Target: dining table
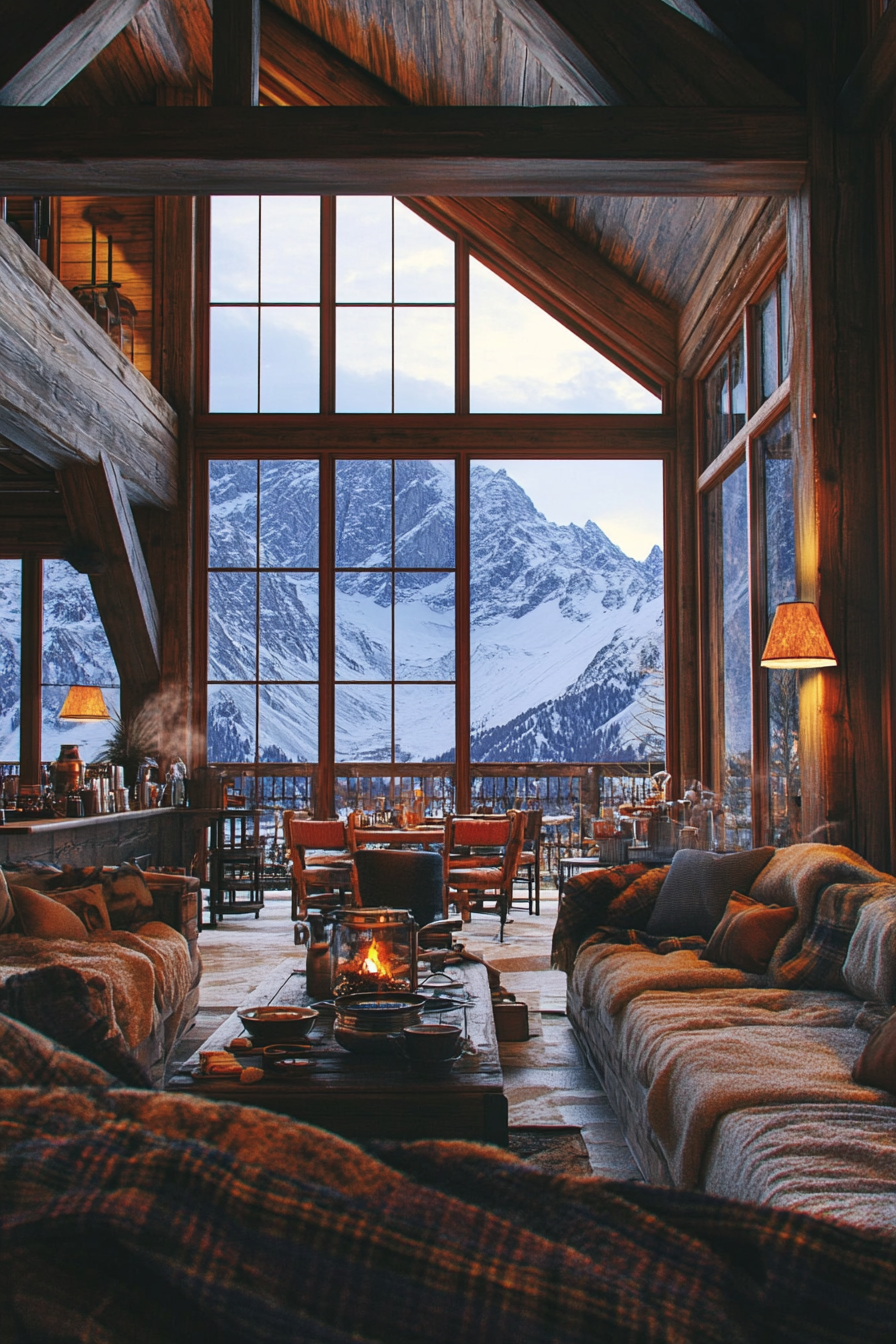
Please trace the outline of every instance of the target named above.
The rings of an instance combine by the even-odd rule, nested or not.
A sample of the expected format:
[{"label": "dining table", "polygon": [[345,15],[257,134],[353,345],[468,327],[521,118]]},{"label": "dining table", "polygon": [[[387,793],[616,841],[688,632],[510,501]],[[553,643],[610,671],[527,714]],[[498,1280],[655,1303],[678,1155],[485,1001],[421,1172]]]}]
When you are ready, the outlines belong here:
[{"label": "dining table", "polygon": [[441,844],[444,840],[445,831],[443,825],[423,825],[415,827],[401,827],[385,825],[354,827],[353,837],[355,849],[376,845],[383,845],[395,848],[418,845],[428,850],[433,843]]}]

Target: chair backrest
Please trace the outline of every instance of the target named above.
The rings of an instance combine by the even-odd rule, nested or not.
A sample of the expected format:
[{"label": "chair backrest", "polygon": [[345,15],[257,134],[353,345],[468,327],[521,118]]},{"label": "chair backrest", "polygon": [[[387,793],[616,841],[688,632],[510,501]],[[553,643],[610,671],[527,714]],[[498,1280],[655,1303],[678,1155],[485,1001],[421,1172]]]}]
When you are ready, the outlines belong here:
[{"label": "chair backrest", "polygon": [[284,813],[284,832],[290,851],[303,863],[306,850],[346,850],[348,846],[345,823],[341,820],[329,820],[325,821],[300,819],[288,813]]},{"label": "chair backrest", "polygon": [[510,822],[508,816],[498,818],[485,817],[481,818],[453,817],[453,832],[451,837],[453,846],[474,847],[503,847],[507,842],[510,831]]},{"label": "chair backrest", "polygon": [[417,922],[421,926],[441,917],[443,884],[441,856],[433,852],[366,849],[361,848],[355,855],[355,861],[361,906],[384,906],[410,910]]},{"label": "chair backrest", "polygon": [[542,827],[543,809],[532,809],[524,812],[525,822],[524,839],[527,841],[537,841],[540,837]]},{"label": "chair backrest", "polygon": [[526,814],[521,811],[509,813],[510,821],[510,832],[504,852],[503,876],[506,881],[511,881],[516,876],[525,837],[526,827]]}]

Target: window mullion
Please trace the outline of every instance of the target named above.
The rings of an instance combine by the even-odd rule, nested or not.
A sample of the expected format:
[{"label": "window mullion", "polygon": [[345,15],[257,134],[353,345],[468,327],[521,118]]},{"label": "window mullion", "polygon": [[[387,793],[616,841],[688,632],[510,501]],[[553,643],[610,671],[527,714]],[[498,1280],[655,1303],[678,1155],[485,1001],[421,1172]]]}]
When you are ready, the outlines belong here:
[{"label": "window mullion", "polygon": [[459,453],[455,463],[455,808],[458,813],[469,813],[471,806],[470,729],[470,459],[468,453]]},{"label": "window mullion", "polygon": [[336,275],[336,197],[324,196],[321,200],[321,248],[320,333],[320,410],[322,414],[333,414],[335,410],[336,328],[335,299]]},{"label": "window mullion", "polygon": [[320,460],[320,500],[319,603],[319,739],[317,785],[315,808],[318,817],[325,818],[332,814],[334,807],[335,773],[335,539],[335,455],[326,452]]}]

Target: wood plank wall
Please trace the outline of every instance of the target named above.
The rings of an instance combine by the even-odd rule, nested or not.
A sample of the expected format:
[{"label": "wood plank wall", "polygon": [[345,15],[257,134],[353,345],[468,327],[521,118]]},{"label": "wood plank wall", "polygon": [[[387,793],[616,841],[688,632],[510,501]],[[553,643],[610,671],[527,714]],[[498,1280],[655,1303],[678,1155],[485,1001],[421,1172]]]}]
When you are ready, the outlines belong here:
[{"label": "wood plank wall", "polygon": [[139,371],[149,379],[153,378],[153,334],[154,201],[151,197],[117,198],[64,197],[59,201],[58,278],[70,291],[77,285],[89,283],[91,272],[91,222],[97,225],[97,282],[106,283],[107,235],[113,236],[113,279],[121,284],[121,292],[131,299],[137,309],[134,362]]}]

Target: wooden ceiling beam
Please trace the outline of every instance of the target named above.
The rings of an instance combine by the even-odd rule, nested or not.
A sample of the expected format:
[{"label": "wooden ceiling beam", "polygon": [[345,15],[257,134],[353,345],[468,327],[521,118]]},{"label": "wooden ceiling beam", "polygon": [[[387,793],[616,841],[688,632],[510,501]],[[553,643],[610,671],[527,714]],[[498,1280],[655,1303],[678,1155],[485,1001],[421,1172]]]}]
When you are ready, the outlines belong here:
[{"label": "wooden ceiling beam", "polygon": [[64,195],[349,194],[488,196],[613,194],[690,195],[792,193],[803,184],[807,151],[806,119],[799,109],[540,107],[374,107],[176,108],[135,106],[110,109],[64,108],[0,109],[0,178],[9,193]]},{"label": "wooden ceiling beam", "polygon": [[518,0],[496,0],[503,17],[520,33],[530,52],[549,73],[583,102],[616,105],[662,106],[763,107],[792,105],[795,100],[740,55],[662,0]]},{"label": "wooden ceiling beam", "polygon": [[852,73],[846,81],[838,99],[838,116],[844,129],[852,131],[866,130],[891,118],[894,110],[894,90],[896,86],[896,5],[890,4],[881,17],[874,31],[872,38]]},{"label": "wooden ceiling beam", "polygon": [[259,105],[259,70],[261,25],[260,16],[260,0],[215,0],[213,19],[213,41],[212,48],[213,76],[212,99],[213,105],[223,107],[253,107]]},{"label": "wooden ceiling beam", "polygon": [[21,0],[3,0],[0,4],[0,23],[4,37],[0,66],[0,106],[37,106],[47,104],[92,61],[124,29],[148,0],[59,0],[36,5],[28,4]]},{"label": "wooden ceiling beam", "polygon": [[118,463],[132,501],[170,509],[177,500],[177,417],[169,405],[7,223],[0,225],[0,434],[46,468],[61,469],[80,462],[95,463],[103,451]]},{"label": "wooden ceiling beam", "polygon": [[103,453],[95,465],[75,465],[57,474],[74,544],[102,553],[106,565],[102,571],[89,575],[100,616],[122,683],[134,687],[154,687],[160,676],[160,636],[159,615],[146,563],[120,472],[114,462]]}]

